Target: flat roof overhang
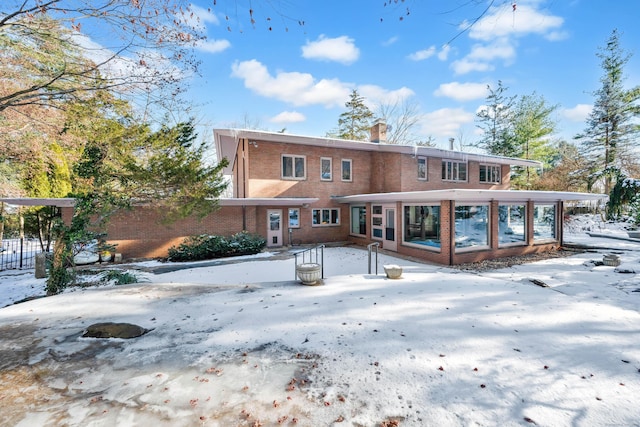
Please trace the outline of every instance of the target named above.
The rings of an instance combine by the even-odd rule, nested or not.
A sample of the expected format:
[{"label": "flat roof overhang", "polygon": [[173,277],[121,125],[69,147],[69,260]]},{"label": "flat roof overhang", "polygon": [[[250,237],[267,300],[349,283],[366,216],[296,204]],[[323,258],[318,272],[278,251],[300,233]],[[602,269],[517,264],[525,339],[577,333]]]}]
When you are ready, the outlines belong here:
[{"label": "flat roof overhang", "polygon": [[75,198],[0,198],[0,202],[5,203],[9,205],[20,206],[44,206],[67,207],[75,207]]},{"label": "flat roof overhang", "polygon": [[608,196],[604,194],[600,194],[573,192],[564,192],[521,190],[483,190],[461,189],[450,189],[446,190],[438,190],[365,194],[345,196],[334,196],[333,199],[340,203],[381,203],[404,202],[434,202],[444,200],[451,200],[463,202],[484,202],[496,200],[502,202],[521,202],[530,201],[543,202],[605,200]]},{"label": "flat roof overhang", "polygon": [[218,200],[219,206],[298,206],[309,205],[318,201],[318,198],[220,198]]}]

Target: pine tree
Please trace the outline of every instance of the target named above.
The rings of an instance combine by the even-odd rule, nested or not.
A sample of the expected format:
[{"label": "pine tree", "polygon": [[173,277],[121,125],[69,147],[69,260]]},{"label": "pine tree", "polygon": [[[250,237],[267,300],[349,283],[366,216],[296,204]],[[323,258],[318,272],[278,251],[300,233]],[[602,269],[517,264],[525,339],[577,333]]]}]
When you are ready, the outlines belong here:
[{"label": "pine tree", "polygon": [[338,129],[335,135],[339,138],[360,141],[367,141],[369,138],[369,133],[371,125],[371,121],[373,118],[373,114],[370,110],[364,103],[364,98],[358,94],[357,90],[354,89],[350,96],[350,100],[345,103],[347,110],[340,115],[338,122]]},{"label": "pine tree", "polygon": [[605,46],[597,55],[601,60],[603,74],[600,79],[601,87],[593,93],[595,97],[594,107],[587,120],[584,132],[576,136],[581,142],[583,152],[590,160],[590,165],[593,177],[592,181],[602,180],[604,192],[608,194],[611,188],[614,177],[620,173],[628,173],[624,165],[628,160],[633,142],[639,130],[632,120],[638,115],[639,109],[637,102],[640,98],[640,86],[628,90],[624,88],[624,67],[632,55],[625,52],[620,45],[619,35],[618,31],[614,29]]},{"label": "pine tree", "polygon": [[477,121],[481,123],[477,125],[483,132],[483,138],[475,145],[483,149],[489,154],[516,157],[518,153],[511,128],[512,122],[513,107],[517,96],[506,96],[507,87],[503,86],[501,81],[498,81],[498,85],[495,90],[488,86],[489,94],[486,98],[486,106],[479,111],[476,115]]}]

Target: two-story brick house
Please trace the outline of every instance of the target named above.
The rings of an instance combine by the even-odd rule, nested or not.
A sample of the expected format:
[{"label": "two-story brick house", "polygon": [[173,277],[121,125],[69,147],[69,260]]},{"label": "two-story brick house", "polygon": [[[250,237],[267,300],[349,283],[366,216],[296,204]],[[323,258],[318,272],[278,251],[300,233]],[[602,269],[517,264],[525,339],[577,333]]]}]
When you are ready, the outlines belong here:
[{"label": "two-story brick house", "polygon": [[564,200],[597,200],[603,195],[563,192],[511,191],[509,180],[511,166],[540,168],[539,162],[426,147],[403,146],[384,143],[386,128],[385,123],[377,122],[372,129],[372,143],[236,129],[215,129],[214,136],[218,157],[230,159],[227,172],[232,178],[234,198],[221,200],[222,207],[242,207],[242,223],[255,225],[255,231],[267,238],[269,246],[347,241],[363,244],[378,241],[384,249],[444,264],[452,264],[550,250],[562,244],[562,213]]}]

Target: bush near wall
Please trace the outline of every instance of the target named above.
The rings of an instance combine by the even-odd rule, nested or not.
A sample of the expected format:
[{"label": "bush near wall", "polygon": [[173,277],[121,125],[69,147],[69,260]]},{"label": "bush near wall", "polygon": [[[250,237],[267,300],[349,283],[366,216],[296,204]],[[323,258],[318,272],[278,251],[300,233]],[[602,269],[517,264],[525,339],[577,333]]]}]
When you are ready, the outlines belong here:
[{"label": "bush near wall", "polygon": [[261,252],[266,245],[266,241],[262,236],[245,232],[240,232],[229,237],[209,235],[190,236],[182,243],[177,247],[171,247],[168,251],[169,256],[168,261],[193,261],[234,256],[255,254]]}]

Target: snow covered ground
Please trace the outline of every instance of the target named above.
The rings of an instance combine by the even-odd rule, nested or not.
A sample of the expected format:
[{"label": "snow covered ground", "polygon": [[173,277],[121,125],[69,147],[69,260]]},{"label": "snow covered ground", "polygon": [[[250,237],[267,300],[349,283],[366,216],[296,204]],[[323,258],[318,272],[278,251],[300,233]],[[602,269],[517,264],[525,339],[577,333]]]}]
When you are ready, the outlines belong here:
[{"label": "snow covered ground", "polygon": [[[162,274],[141,273],[142,284],[120,286],[95,286],[13,305],[14,301],[44,293],[44,280],[34,280],[32,272],[0,272],[0,345],[0,425],[155,426],[349,425],[454,426],[484,425],[597,426],[640,425],[640,274],[640,243],[586,235],[586,231],[623,237],[622,227],[583,217],[567,226],[568,240],[604,249],[481,273],[457,270],[380,255],[378,275],[367,274],[367,251],[357,247],[325,248],[325,279],[321,286],[304,286],[294,281],[293,260],[265,254],[233,263],[179,270]],[[79,337],[88,325],[105,321],[134,323],[152,331],[132,340],[106,340]],[[405,271],[399,281],[385,278],[383,264],[401,264]],[[622,262],[619,268],[600,265],[604,254],[618,253]],[[549,287],[538,286],[530,280],[544,281]],[[144,263],[147,270],[161,263]]]}]

